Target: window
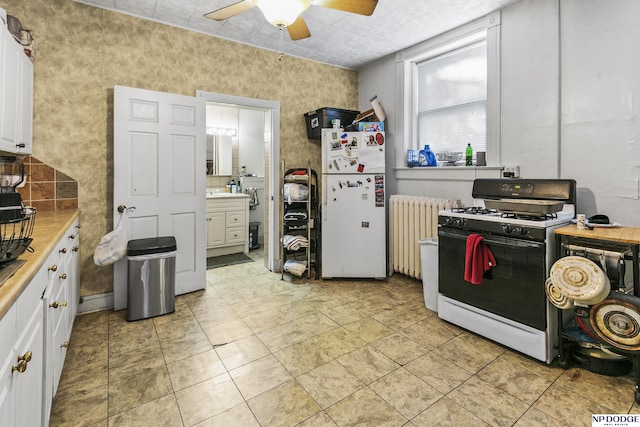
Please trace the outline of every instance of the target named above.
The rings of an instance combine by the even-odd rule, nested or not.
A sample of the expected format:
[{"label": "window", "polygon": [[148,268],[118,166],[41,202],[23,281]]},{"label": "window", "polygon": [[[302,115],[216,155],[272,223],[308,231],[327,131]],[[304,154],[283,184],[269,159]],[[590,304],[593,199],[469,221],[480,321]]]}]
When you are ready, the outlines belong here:
[{"label": "window", "polygon": [[406,153],[408,149],[421,150],[427,143],[434,152],[464,152],[469,142],[475,152],[485,151],[488,165],[497,165],[499,161],[499,60],[499,32],[500,16],[497,12],[481,19],[432,39],[398,54],[397,59],[399,75],[403,83],[402,102],[398,105],[404,116],[402,135],[403,143],[397,145],[398,167],[406,167]]},{"label": "window", "polygon": [[464,152],[468,142],[475,151],[486,151],[486,78],[487,74],[486,41],[460,48],[416,64],[418,81],[415,94],[417,98],[417,147],[419,148],[428,143],[434,152]]}]

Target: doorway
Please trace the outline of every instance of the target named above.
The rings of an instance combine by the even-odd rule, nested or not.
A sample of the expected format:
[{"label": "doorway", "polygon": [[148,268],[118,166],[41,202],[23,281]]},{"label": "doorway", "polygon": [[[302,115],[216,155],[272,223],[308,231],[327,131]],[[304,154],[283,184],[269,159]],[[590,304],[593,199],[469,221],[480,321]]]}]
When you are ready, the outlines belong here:
[{"label": "doorway", "polygon": [[[266,158],[264,164],[264,182],[266,199],[264,221],[263,219],[265,267],[272,271],[279,271],[279,243],[278,239],[279,231],[278,221],[279,215],[279,207],[277,201],[279,200],[280,186],[278,176],[280,158],[279,151],[280,106],[279,102],[201,91],[196,91],[196,97],[204,99],[205,103],[229,107],[233,107],[244,110],[264,111],[267,118],[265,125],[265,152]],[[239,174],[242,174],[241,165],[237,165]],[[232,179],[238,179],[235,175]]]}]

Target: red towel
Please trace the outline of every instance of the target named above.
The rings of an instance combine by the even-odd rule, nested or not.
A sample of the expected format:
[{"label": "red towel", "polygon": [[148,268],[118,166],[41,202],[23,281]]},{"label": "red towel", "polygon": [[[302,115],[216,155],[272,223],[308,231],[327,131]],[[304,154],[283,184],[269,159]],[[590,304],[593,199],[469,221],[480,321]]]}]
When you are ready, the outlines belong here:
[{"label": "red towel", "polygon": [[488,271],[493,267],[497,265],[495,258],[490,249],[484,244],[482,235],[476,234],[470,234],[467,238],[466,247],[464,280],[476,285],[481,284],[483,279],[484,273]]}]

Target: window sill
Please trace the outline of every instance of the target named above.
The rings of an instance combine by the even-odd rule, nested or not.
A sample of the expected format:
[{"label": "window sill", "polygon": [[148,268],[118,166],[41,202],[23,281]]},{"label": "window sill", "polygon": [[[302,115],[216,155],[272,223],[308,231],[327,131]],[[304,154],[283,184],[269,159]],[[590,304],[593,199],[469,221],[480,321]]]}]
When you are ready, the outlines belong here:
[{"label": "window sill", "polygon": [[504,167],[500,166],[485,166],[479,167],[454,166],[450,167],[417,167],[411,168],[405,167],[393,168],[395,179],[402,180],[435,180],[450,181],[454,180],[467,181],[471,181],[477,178],[500,178]]}]

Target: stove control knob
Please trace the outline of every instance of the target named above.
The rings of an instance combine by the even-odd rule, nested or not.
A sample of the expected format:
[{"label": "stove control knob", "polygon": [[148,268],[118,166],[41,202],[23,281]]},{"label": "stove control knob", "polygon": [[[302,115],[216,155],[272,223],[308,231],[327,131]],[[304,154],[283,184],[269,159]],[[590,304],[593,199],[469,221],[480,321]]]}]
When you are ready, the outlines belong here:
[{"label": "stove control knob", "polygon": [[525,227],[521,227],[519,230],[519,234],[523,236],[527,236],[529,234],[529,230]]},{"label": "stove control knob", "polygon": [[464,223],[464,220],[461,218],[457,218],[454,220],[454,224],[459,227],[463,227]]},{"label": "stove control knob", "polygon": [[503,224],[501,225],[503,232],[508,234],[512,233],[513,229],[512,229],[511,225],[507,224]]},{"label": "stove control knob", "polygon": [[445,225],[450,226],[453,224],[453,218],[451,217],[446,217],[445,220]]}]

